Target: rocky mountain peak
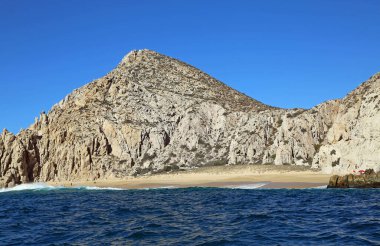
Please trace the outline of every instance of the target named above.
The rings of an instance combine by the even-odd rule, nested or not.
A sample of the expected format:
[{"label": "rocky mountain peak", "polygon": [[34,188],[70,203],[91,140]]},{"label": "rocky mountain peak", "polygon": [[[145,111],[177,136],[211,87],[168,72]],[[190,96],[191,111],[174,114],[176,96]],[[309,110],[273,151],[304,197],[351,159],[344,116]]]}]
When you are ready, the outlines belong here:
[{"label": "rocky mountain peak", "polygon": [[121,66],[132,63],[136,61],[141,61],[141,59],[149,57],[151,59],[153,59],[162,55],[154,51],[146,49],[141,49],[143,50],[133,50],[123,57],[122,61],[121,61],[119,66]]},{"label": "rocky mountain peak", "polygon": [[[0,141],[0,187],[35,181],[92,180],[160,172],[211,165],[258,164],[272,163],[278,164],[304,165],[322,169],[327,172],[337,172],[351,170],[357,166],[377,169],[380,158],[377,152],[380,148],[379,114],[379,74],[373,77],[344,99],[326,102],[309,110],[292,109],[288,110],[271,107],[242,94],[196,68],[178,60],[149,50],[139,50],[128,53],[116,68],[106,75],[76,90],[52,108],[47,114],[42,113],[31,127],[14,136],[3,131]],[[368,83],[371,90],[366,90]],[[359,91],[369,91],[364,94]]]},{"label": "rocky mountain peak", "polygon": [[240,110],[255,110],[259,111],[268,109],[273,107],[266,105],[238,92],[212,77],[196,68],[190,65],[171,57],[150,50],[144,49],[145,50],[132,51],[126,55],[111,76],[120,78],[123,77],[127,83],[132,83],[160,94],[163,91],[180,95],[184,98],[189,97],[210,100],[228,107],[233,107],[239,104]]}]

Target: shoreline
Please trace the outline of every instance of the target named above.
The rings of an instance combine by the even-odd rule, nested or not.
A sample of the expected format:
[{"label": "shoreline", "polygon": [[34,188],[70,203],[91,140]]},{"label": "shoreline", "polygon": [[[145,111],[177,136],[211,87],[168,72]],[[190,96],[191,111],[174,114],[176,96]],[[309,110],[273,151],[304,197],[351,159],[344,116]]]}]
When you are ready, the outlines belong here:
[{"label": "shoreline", "polygon": [[289,188],[293,189],[312,188],[323,186],[327,186],[331,175],[322,173],[305,167],[291,166],[257,165],[238,165],[234,166],[225,166],[203,167],[195,169],[170,173],[165,173],[135,177],[117,178],[111,178],[103,180],[89,181],[69,181],[47,182],[48,184],[53,186],[76,187],[85,186],[105,188],[146,189],[144,188],[181,188],[200,187],[239,188],[243,187],[248,188],[276,188]]}]

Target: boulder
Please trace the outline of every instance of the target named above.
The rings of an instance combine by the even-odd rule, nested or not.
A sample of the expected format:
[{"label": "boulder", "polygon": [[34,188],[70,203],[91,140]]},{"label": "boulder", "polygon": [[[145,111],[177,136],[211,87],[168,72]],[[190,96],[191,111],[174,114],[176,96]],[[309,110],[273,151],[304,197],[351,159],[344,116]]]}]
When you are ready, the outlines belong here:
[{"label": "boulder", "polygon": [[372,169],[367,169],[363,174],[353,175],[355,174],[350,174],[342,176],[335,175],[330,178],[328,188],[380,188],[380,172],[376,172]]}]

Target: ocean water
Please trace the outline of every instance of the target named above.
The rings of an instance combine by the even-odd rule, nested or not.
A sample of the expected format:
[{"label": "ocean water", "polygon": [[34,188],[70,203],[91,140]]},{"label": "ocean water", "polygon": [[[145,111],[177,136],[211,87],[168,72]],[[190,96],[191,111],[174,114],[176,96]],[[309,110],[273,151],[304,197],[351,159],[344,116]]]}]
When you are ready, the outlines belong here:
[{"label": "ocean water", "polygon": [[84,187],[68,189],[51,187],[43,184],[33,184],[14,188],[0,190],[0,245],[380,245],[380,190],[372,189],[309,189],[260,189],[261,185],[227,188],[196,188],[176,189],[169,187],[163,189],[129,190]]}]

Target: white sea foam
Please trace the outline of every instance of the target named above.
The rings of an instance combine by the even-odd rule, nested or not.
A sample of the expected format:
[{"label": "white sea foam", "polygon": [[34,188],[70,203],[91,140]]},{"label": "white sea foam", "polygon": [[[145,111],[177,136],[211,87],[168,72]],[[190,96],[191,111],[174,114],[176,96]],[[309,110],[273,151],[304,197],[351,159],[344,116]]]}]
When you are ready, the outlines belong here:
[{"label": "white sea foam", "polygon": [[251,184],[235,185],[231,185],[223,187],[222,188],[239,189],[257,189],[262,187],[268,184],[269,183],[255,183]]},{"label": "white sea foam", "polygon": [[75,188],[79,189],[92,190],[126,190],[121,188],[107,187],[103,187],[87,186],[82,186],[80,187],[74,187],[75,190]]},{"label": "white sea foam", "polygon": [[57,187],[48,185],[44,183],[29,183],[27,184],[23,184],[10,188],[4,188],[0,189],[0,193],[7,192],[19,191],[36,190],[49,190],[60,189],[64,187]]},{"label": "white sea foam", "polygon": [[27,184],[23,184],[10,188],[6,188],[0,189],[0,193],[8,192],[23,191],[30,191],[51,190],[59,190],[63,189],[80,190],[124,190],[120,188],[106,187],[102,187],[84,186],[72,187],[56,186],[52,186],[45,183],[29,183]]},{"label": "white sea foam", "polygon": [[180,187],[172,186],[163,186],[161,187],[146,188],[142,188],[141,190],[150,190],[165,189],[176,189]]},{"label": "white sea foam", "polygon": [[309,189],[327,189],[327,185],[322,185],[324,186],[320,186],[308,188]]}]

